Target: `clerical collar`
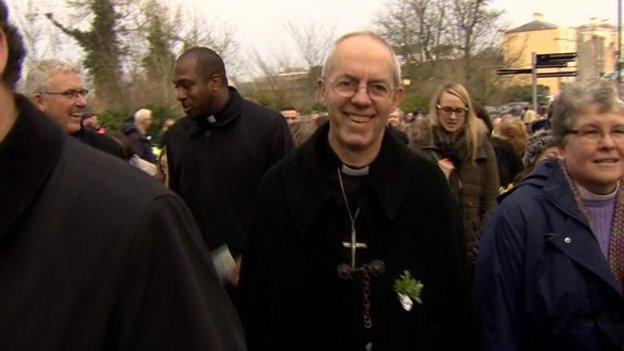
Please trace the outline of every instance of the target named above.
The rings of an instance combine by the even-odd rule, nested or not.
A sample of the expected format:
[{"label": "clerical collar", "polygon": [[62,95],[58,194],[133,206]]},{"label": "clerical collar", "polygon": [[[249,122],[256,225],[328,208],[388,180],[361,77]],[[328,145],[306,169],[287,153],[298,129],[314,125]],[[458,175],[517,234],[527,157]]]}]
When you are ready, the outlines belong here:
[{"label": "clerical collar", "polygon": [[609,200],[615,198],[617,194],[618,187],[616,187],[613,191],[613,192],[606,194],[596,194],[588,190],[582,186],[577,183],[576,184],[577,188],[581,199],[586,201],[591,200],[589,201],[594,201]]},{"label": "clerical collar", "polygon": [[362,167],[358,168],[347,166],[346,164],[342,164],[341,171],[341,173],[350,176],[357,177],[361,176],[365,176],[369,174],[369,166]]}]

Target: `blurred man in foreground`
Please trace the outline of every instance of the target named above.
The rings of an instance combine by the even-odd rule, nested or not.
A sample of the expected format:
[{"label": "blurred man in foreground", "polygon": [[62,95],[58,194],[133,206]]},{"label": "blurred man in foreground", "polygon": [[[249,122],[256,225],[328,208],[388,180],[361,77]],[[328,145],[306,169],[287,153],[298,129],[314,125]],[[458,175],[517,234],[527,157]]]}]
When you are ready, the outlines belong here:
[{"label": "blurred man in foreground", "polygon": [[[245,350],[239,323],[210,263],[209,256],[188,210],[179,198],[122,162],[99,152],[65,135],[67,130],[44,115],[24,97],[13,92],[20,75],[25,50],[16,28],[8,23],[7,5],[0,1],[0,189],[0,349],[12,350]],[[83,99],[79,90],[58,97],[70,99]],[[81,116],[71,114],[70,129]]]}]

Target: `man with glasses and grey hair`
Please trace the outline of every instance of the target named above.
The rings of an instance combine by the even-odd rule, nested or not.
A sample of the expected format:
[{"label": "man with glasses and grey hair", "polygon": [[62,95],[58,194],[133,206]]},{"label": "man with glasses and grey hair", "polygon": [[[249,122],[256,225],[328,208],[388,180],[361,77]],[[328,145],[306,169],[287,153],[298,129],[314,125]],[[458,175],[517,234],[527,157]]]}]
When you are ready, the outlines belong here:
[{"label": "man with glasses and grey hair", "polygon": [[54,59],[43,60],[32,67],[29,71],[26,83],[26,90],[33,104],[41,111],[58,123],[66,133],[95,148],[125,160],[129,157],[118,142],[107,136],[99,134],[81,125],[82,116],[87,107],[86,97],[89,92],[85,87],[80,71],[74,64]]},{"label": "man with glasses and grey hair", "polygon": [[325,63],[318,85],[319,96],[327,106],[329,118],[304,145],[269,171],[263,180],[251,221],[249,238],[243,258],[240,283],[245,303],[242,317],[250,350],[476,350],[476,330],[458,224],[444,176],[437,166],[413,153],[386,128],[388,117],[404,96],[397,59],[390,45],[371,31],[346,34],[337,41]]}]

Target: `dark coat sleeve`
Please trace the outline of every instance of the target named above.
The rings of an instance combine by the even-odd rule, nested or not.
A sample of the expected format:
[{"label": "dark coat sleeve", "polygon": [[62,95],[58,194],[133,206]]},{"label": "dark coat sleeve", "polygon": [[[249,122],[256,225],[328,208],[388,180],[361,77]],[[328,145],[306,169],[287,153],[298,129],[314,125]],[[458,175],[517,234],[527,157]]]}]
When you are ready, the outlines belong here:
[{"label": "dark coat sleeve", "polygon": [[[176,162],[176,156],[174,151],[174,147],[171,142],[165,149],[167,157],[168,171],[168,186],[174,193],[180,194],[179,178],[176,167],[175,168]],[[170,139],[171,141],[171,136]]]},{"label": "dark coat sleeve", "polygon": [[280,116],[276,123],[276,127],[271,136],[271,165],[275,164],[282,159],[291,152],[294,148],[294,142],[291,131],[286,122],[284,118]]},{"label": "dark coat sleeve", "polygon": [[243,301],[242,306],[239,310],[243,324],[248,345],[250,350],[266,350],[271,337],[268,332],[272,329],[270,320],[271,298],[271,269],[273,258],[270,245],[271,240],[267,238],[278,226],[285,225],[279,223],[286,214],[286,200],[281,191],[274,191],[281,188],[278,168],[273,168],[264,176],[250,221],[250,229],[243,257],[239,286]]},{"label": "dark coat sleeve", "polygon": [[427,249],[434,254],[436,260],[429,263],[430,267],[427,272],[430,276],[426,278],[425,287],[429,291],[423,296],[423,301],[428,298],[427,294],[432,294],[424,304],[428,306],[429,319],[434,325],[429,327],[429,337],[435,349],[446,350],[478,350],[479,338],[467,264],[465,257],[466,248],[458,210],[451,200],[451,195],[445,177],[437,165],[434,169],[436,175],[426,174],[427,202],[432,210],[420,224],[425,228],[435,228],[436,233],[431,236],[437,238],[428,245]]},{"label": "dark coat sleeve", "polygon": [[513,221],[508,207],[503,204],[497,208],[484,233],[475,273],[475,296],[478,319],[481,323],[482,337],[482,350],[504,350],[509,351],[520,350],[521,339],[520,334],[521,303],[523,287],[524,245],[522,234],[525,226],[518,220]]},{"label": "dark coat sleeve", "polygon": [[498,194],[499,184],[498,166],[497,165],[494,150],[490,142],[487,139],[483,141],[486,158],[485,171],[485,182],[482,196],[480,214],[481,223],[483,222],[489,210],[495,205]]},{"label": "dark coat sleeve", "polygon": [[115,317],[117,338],[118,345],[107,345],[106,349],[135,350],[245,350],[245,344],[240,323],[230,302],[220,284],[212,265],[208,252],[188,210],[177,196],[162,195],[151,203],[143,215],[128,254],[126,275],[123,284],[124,290],[120,296],[124,296]]}]

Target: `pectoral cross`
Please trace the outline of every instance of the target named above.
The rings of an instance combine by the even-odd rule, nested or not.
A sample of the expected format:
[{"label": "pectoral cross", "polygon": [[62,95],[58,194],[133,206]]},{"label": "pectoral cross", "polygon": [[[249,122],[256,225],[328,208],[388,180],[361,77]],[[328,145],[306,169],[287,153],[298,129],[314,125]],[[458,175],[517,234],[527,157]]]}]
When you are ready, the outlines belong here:
[{"label": "pectoral cross", "polygon": [[355,227],[352,227],[351,236],[351,241],[349,242],[344,242],[342,243],[343,247],[348,248],[351,250],[351,268],[355,270],[356,260],[356,255],[357,249],[367,249],[367,245],[364,243],[358,243],[357,240],[356,230]]}]

